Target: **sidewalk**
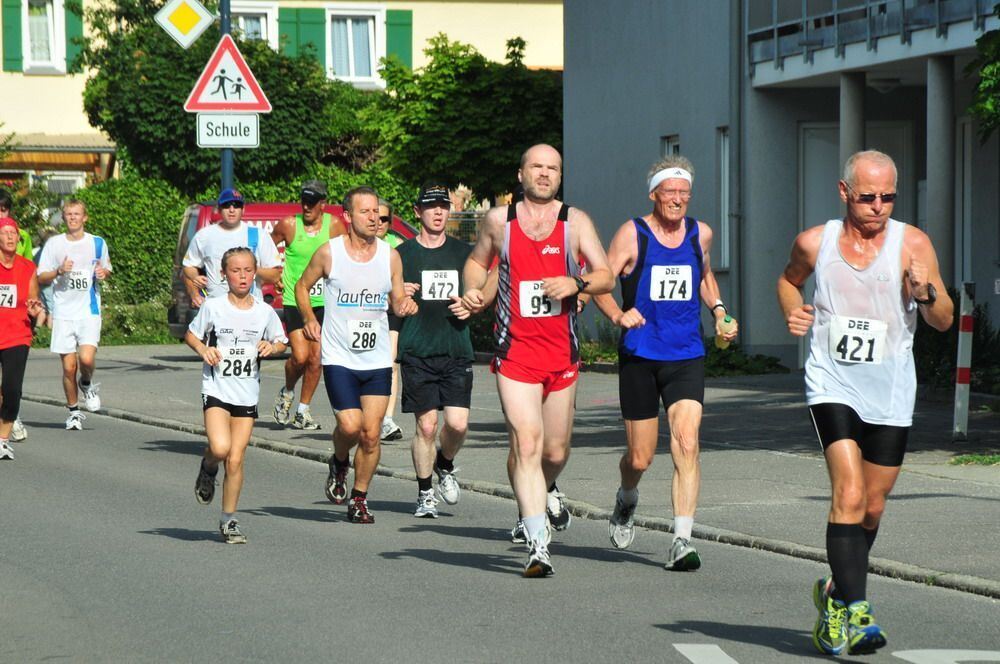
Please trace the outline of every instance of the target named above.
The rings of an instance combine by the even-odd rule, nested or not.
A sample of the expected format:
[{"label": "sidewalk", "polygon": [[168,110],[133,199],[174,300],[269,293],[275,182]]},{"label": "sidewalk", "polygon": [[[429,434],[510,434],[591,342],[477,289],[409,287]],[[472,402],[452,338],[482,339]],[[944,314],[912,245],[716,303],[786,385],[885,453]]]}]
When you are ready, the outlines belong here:
[{"label": "sidewalk", "polygon": [[[826,470],[804,403],[801,374],[709,379],[702,435],[702,487],[695,527],[695,537],[823,561],[829,486]],[[980,410],[970,414],[969,443],[951,443],[951,403],[919,401],[904,470],[890,499],[871,564],[876,573],[1000,598],[1000,566],[995,562],[1000,543],[1000,467],[952,466],[946,462],[957,453],[1000,452],[1000,414]],[[96,379],[107,415],[194,433],[203,433],[200,396],[200,361],[185,345],[100,348]],[[576,517],[607,519],[618,484],[618,463],[625,441],[619,412],[616,375],[585,373],[581,376],[572,456],[559,482]],[[469,437],[456,463],[463,488],[512,498],[506,475],[507,438],[493,380],[485,366],[477,366]],[[272,400],[283,382],[283,357],[263,363],[260,414],[252,443],[260,447],[326,462],[331,452],[330,435],[335,422],[322,383],[313,402],[313,412],[323,429],[312,433],[281,427],[270,418]],[[640,485],[641,498],[635,521],[641,526],[666,530],[671,524],[669,484],[672,471],[662,427],[660,453]],[[63,402],[58,356],[36,348],[29,358],[24,387],[25,399],[62,406]],[[395,420],[403,427],[404,440],[384,444],[380,474],[413,479],[408,440],[413,432],[413,416],[397,412]],[[326,477],[326,466],[317,466],[313,480],[319,497]],[[89,418],[85,427],[100,428],[100,417]],[[37,444],[44,435],[40,429],[26,444]]]}]

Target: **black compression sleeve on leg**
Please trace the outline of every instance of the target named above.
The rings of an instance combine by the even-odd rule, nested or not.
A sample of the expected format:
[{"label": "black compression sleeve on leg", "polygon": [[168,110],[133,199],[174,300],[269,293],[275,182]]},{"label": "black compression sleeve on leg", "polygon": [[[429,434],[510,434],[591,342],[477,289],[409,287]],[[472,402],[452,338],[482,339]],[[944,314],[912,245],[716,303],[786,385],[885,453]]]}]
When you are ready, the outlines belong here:
[{"label": "black compression sleeve on leg", "polygon": [[833,573],[835,589],[835,597],[848,605],[856,601],[865,599],[868,562],[868,548],[863,527],[859,524],[842,524],[828,523],[826,537],[828,559]]}]

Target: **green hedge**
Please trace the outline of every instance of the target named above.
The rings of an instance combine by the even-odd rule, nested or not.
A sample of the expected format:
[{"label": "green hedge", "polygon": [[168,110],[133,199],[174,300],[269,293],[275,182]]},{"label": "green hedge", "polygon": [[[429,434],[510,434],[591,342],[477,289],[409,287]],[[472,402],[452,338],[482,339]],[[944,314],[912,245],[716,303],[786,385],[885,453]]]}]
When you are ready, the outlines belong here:
[{"label": "green hedge", "polygon": [[163,181],[145,178],[127,172],[121,179],[107,181],[79,191],[76,196],[87,205],[88,215],[87,230],[107,240],[114,273],[105,286],[105,303],[136,304],[158,301],[169,295],[173,260],[180,224],[187,202],[173,187]]}]

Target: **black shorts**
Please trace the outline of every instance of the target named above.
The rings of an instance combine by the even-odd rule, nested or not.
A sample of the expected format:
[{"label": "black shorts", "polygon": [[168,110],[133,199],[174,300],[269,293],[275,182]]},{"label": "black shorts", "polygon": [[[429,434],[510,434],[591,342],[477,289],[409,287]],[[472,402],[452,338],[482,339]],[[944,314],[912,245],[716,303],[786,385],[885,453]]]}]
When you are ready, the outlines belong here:
[{"label": "black shorts", "polygon": [[231,417],[249,417],[255,419],[258,417],[258,410],[256,405],[250,406],[237,405],[229,404],[213,396],[202,394],[203,406],[203,411],[213,408],[221,408],[230,413]]},{"label": "black shorts", "polygon": [[393,331],[398,333],[401,329],[403,324],[404,319],[396,316],[390,312],[388,314],[388,325],[391,332]]},{"label": "black shorts", "polygon": [[691,400],[704,403],[704,358],[675,361],[650,360],[627,355],[620,355],[619,366],[619,395],[622,415],[625,420],[644,420],[658,417],[661,401],[664,409],[668,409],[674,403],[681,400]]},{"label": "black shorts", "polygon": [[473,381],[473,372],[471,359],[457,359],[446,356],[423,358],[404,356],[400,362],[402,394],[401,405],[402,412],[417,413],[435,410],[441,410],[445,407],[469,408],[471,404],[471,396]]},{"label": "black shorts", "polygon": [[896,467],[901,466],[907,448],[909,427],[865,423],[853,408],[844,404],[836,403],[823,403],[808,406],[816,432],[823,450],[838,440],[848,439],[856,442],[860,448],[864,461],[881,466]]},{"label": "black shorts", "polygon": [[[304,327],[304,322],[298,307],[285,305],[283,308],[285,316],[286,333],[289,334]],[[325,307],[321,306],[312,308],[318,322],[322,325],[324,317]]]}]

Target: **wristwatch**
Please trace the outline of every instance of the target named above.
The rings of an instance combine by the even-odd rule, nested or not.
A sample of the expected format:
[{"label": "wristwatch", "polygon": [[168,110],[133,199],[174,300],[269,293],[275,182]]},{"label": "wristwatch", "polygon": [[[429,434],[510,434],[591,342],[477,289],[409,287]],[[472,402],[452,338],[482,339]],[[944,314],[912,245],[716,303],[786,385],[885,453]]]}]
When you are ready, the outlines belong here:
[{"label": "wristwatch", "polygon": [[584,292],[585,288],[590,284],[581,277],[577,275],[577,276],[572,277],[576,283],[578,290],[578,294]]},{"label": "wristwatch", "polygon": [[933,284],[928,284],[927,289],[927,295],[926,299],[921,299],[914,297],[912,298],[917,304],[922,305],[932,305],[936,302],[937,296],[936,289]]}]

